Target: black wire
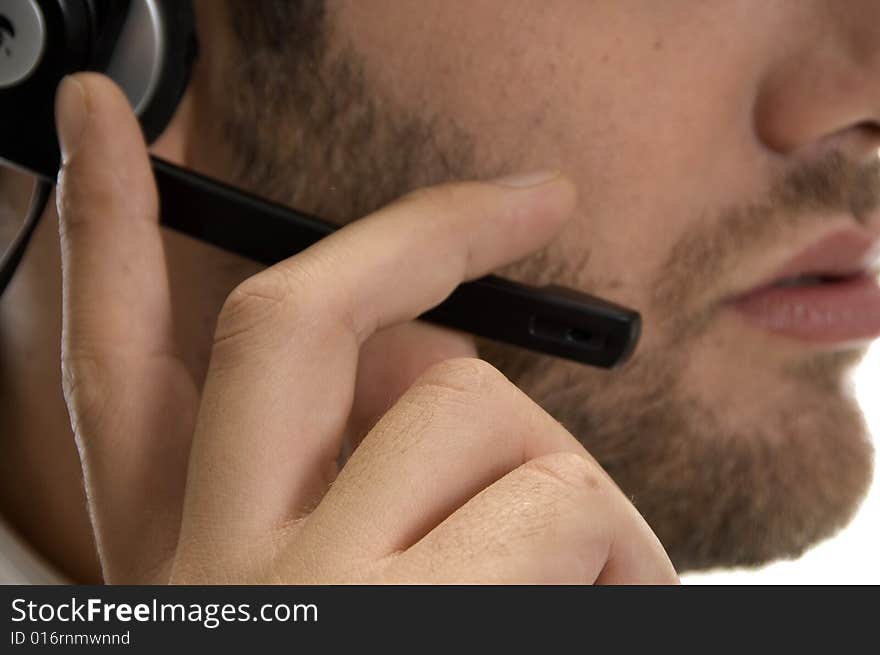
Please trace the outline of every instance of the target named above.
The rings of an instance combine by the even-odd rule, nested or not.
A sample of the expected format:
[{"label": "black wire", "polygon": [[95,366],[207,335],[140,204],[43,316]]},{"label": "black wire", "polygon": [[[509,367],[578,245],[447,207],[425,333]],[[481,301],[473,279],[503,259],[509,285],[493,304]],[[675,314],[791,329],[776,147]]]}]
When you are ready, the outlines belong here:
[{"label": "black wire", "polygon": [[19,265],[39,221],[47,206],[53,185],[45,180],[37,178],[26,217],[16,237],[0,260],[0,298],[4,293],[16,270]]}]

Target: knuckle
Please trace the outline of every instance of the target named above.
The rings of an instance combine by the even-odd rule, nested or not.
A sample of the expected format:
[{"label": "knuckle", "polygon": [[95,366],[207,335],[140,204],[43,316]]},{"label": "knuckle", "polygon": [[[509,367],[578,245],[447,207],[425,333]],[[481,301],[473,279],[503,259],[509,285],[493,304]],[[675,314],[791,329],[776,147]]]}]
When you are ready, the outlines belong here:
[{"label": "knuckle", "polygon": [[487,409],[487,398],[492,389],[504,378],[496,369],[482,360],[469,358],[457,358],[443,361],[430,367],[407,391],[371,431],[367,439],[373,443],[382,443],[386,447],[392,447],[399,442],[414,443],[421,439],[420,435],[441,430],[457,431],[465,425],[471,425],[475,416]]},{"label": "knuckle", "polygon": [[255,329],[269,321],[276,320],[283,317],[293,317],[304,315],[309,301],[305,292],[309,285],[299,279],[303,274],[284,268],[271,268],[247,279],[236,287],[227,297],[219,313],[214,338],[214,346],[226,341],[235,340],[244,335],[251,335]]},{"label": "knuckle", "polygon": [[62,388],[74,432],[78,439],[83,437],[82,433],[99,429],[104,419],[108,400],[105,385],[105,368],[101,361],[93,356],[64,353],[61,360]]},{"label": "knuckle", "polygon": [[435,364],[426,370],[413,386],[417,388],[423,387],[440,388],[453,392],[480,395],[488,394],[510,383],[499,370],[484,360],[476,358],[461,357],[449,359]]},{"label": "knuckle", "polygon": [[226,314],[249,313],[253,306],[261,307],[278,305],[282,301],[290,290],[286,279],[274,271],[265,271],[249,278],[238,285],[228,296],[221,311]]},{"label": "knuckle", "polygon": [[[141,178],[141,170],[113,169],[93,170],[88,163],[75,159],[64,163],[60,171],[56,202],[59,218],[59,230],[62,238],[66,239],[80,232],[86,232],[96,226],[112,223],[119,212],[124,212],[128,218],[142,219],[152,223],[158,215],[158,198],[152,177]],[[138,226],[138,221],[130,224]]]},{"label": "knuckle", "polygon": [[[84,210],[84,204],[82,200],[82,192],[79,186],[68,181],[71,174],[70,170],[71,164],[67,163],[63,165],[59,173],[60,184],[57,191],[56,203],[59,219],[59,229],[61,238],[64,239],[86,227],[91,223],[89,219],[90,213]],[[98,188],[95,193],[99,194],[97,199],[93,199],[92,204],[96,204],[103,199],[99,196],[104,194],[103,189]]]},{"label": "knuckle", "polygon": [[567,496],[574,494],[578,496],[601,492],[603,485],[603,477],[595,469],[595,465],[582,455],[569,452],[559,452],[531,459],[521,466],[522,473],[537,486],[543,488],[550,487],[555,490],[562,490]]}]

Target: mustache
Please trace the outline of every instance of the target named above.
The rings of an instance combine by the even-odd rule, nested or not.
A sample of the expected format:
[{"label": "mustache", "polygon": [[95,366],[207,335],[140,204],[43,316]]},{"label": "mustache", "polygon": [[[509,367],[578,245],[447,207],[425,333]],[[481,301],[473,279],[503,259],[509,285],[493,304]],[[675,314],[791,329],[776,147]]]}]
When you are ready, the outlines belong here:
[{"label": "mustache", "polygon": [[880,207],[880,152],[876,153],[868,164],[855,164],[838,151],[833,151],[826,157],[814,163],[795,170],[783,179],[772,193],[771,209],[793,213],[808,211],[848,212],[857,222],[865,223],[869,213]]},{"label": "mustache", "polygon": [[847,214],[858,225],[867,226],[870,214],[880,206],[880,152],[868,162],[855,162],[838,151],[832,151],[818,160],[807,162],[789,172],[774,184],[764,197],[751,202],[722,209],[715,220],[705,220],[678,240],[663,265],[652,294],[652,301],[658,314],[683,322],[674,329],[691,333],[705,327],[721,300],[707,306],[705,300],[731,270],[742,265],[744,253],[762,251],[805,229],[817,227],[831,215]]}]

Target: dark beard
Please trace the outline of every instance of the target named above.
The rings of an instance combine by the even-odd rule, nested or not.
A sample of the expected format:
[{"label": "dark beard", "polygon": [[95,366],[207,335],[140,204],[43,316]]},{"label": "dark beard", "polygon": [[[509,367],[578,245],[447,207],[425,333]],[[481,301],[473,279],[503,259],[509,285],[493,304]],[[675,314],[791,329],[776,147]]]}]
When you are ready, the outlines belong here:
[{"label": "dark beard", "polygon": [[[718,408],[688,392],[681,381],[695,340],[712,328],[719,290],[747,252],[758,252],[801,230],[825,208],[860,215],[877,204],[878,166],[858,168],[836,155],[786,177],[762,201],[711,211],[679,240],[656,279],[664,282],[644,289],[618,288],[612,299],[644,303],[651,320],[645,328],[664,336],[662,347],[644,348],[625,368],[610,372],[592,370],[493,344],[481,343],[481,353],[576,435],[625,492],[658,535],[679,571],[723,565],[757,564],[781,557],[794,557],[849,522],[869,484],[872,471],[872,450],[860,411],[842,386],[846,368],[853,364],[855,354],[819,356],[779,375],[779,384],[790,387],[791,400],[774,415],[752,417],[749,429],[732,430]],[[426,108],[414,113],[395,106],[371,87],[355,55],[315,42],[303,51],[287,52],[298,40],[289,38],[276,48],[256,49],[250,37],[240,66],[230,70],[228,87],[237,90],[232,102],[217,102],[225,113],[216,140],[227,143],[234,166],[229,179],[259,194],[340,223],[365,215],[414,188],[455,179],[480,179],[521,168],[516,153],[499,153],[500,161],[476,161],[477,138]],[[589,268],[589,252],[580,263],[562,260],[547,250],[508,271],[512,277],[535,284],[558,283],[600,295],[611,289],[608,283],[588,284],[578,273]]]},{"label": "dark beard", "polygon": [[841,383],[856,354],[818,356],[781,380],[799,400],[767,417],[751,417],[750,430],[732,430],[713,407],[685,391],[676,374],[684,369],[685,354],[682,350],[669,357],[647,355],[614,372],[598,372],[495,344],[481,343],[481,355],[510,375],[511,379],[564,425],[605,468],[655,531],[679,572],[722,566],[756,565],[781,558],[796,558],[818,541],[832,535],[849,522],[872,482],[872,448],[861,412]]}]

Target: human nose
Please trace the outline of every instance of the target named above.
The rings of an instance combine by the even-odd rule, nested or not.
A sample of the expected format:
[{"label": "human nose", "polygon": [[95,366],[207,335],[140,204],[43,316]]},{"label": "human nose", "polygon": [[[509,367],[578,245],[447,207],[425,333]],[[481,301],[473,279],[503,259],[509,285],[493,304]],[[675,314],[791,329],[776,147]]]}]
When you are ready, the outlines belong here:
[{"label": "human nose", "polygon": [[834,150],[856,162],[863,162],[877,155],[880,145],[880,3],[875,0],[849,0],[844,3],[824,0],[815,2],[793,3],[794,12],[790,18],[793,33],[780,35],[780,50],[771,67],[766,73],[758,90],[755,107],[755,131],[764,146],[781,155],[810,154],[819,156]]}]

